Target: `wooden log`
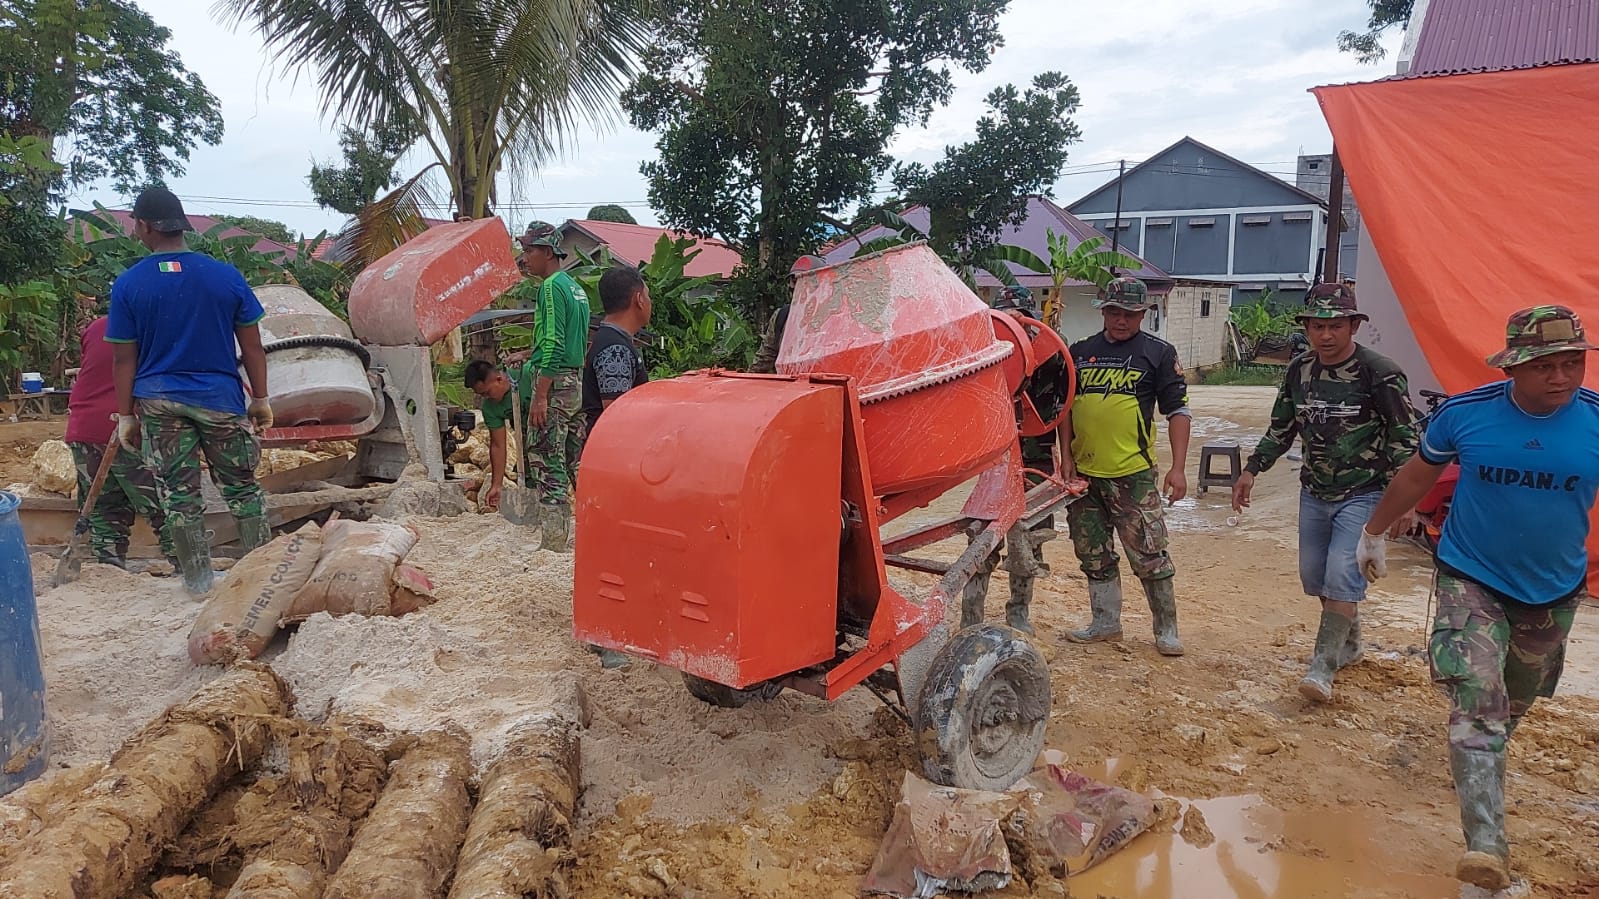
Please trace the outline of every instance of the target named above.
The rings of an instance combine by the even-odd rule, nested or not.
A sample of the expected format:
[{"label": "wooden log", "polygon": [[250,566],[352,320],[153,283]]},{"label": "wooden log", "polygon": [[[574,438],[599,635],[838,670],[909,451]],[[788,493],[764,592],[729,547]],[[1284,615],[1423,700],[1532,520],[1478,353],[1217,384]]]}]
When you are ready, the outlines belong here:
[{"label": "wooden log", "polygon": [[435,899],[441,895],[452,871],[466,830],[471,804],[466,784],[471,774],[470,744],[463,735],[432,731],[423,735],[401,755],[379,800],[357,832],[351,850],[329,884],[325,899]]},{"label": "wooden log", "polygon": [[550,720],[528,725],[511,735],[507,750],[491,764],[481,784],[479,803],[471,820],[449,897],[453,899],[565,899],[571,895],[567,874],[575,858],[569,849],[580,780],[580,742],[576,725]]},{"label": "wooden log", "polygon": [[173,707],[126,742],[112,758],[103,776],[88,788],[63,816],[30,836],[0,872],[0,895],[12,899],[118,899],[130,893],[155,863],[161,851],[232,773],[254,765],[268,741],[271,726],[288,712],[291,702],[287,687],[269,668],[246,663],[218,677],[181,705]]}]

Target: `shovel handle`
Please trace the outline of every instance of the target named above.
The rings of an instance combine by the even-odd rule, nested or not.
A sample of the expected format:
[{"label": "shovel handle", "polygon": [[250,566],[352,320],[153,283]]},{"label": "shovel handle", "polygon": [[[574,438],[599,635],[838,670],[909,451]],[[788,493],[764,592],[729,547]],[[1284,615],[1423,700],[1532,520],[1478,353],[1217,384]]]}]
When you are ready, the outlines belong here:
[{"label": "shovel handle", "polygon": [[113,464],[120,449],[120,443],[115,434],[107,444],[95,475],[84,497],[74,529],[76,535],[87,531],[88,519],[98,499]]}]

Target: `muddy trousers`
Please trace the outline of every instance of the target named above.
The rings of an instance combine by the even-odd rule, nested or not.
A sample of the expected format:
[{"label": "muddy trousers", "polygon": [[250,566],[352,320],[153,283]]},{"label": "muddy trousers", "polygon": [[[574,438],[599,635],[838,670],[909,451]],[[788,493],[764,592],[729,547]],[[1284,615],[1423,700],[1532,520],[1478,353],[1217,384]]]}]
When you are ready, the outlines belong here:
[{"label": "muddy trousers", "polygon": [[[98,500],[88,515],[90,543],[96,558],[103,561],[125,560],[136,514],[144,516],[157,534],[163,555],[171,560],[175,555],[165,513],[160,504],[154,471],[137,455],[119,450],[103,484]],[[68,444],[74,458],[80,502],[86,496],[107,449],[103,444],[75,442]]]},{"label": "muddy trousers", "polygon": [[1041,574],[1048,575],[1049,569],[1042,559],[1042,544],[1057,536],[1050,521],[1033,530],[1028,530],[1019,523],[1011,528],[1002,544],[980,563],[972,578],[963,589],[960,627],[964,629],[982,622],[986,598],[993,573],[1000,565],[1000,549],[1005,549],[1005,565],[1010,594],[1006,606],[1006,621],[1009,626],[1031,634],[1030,611],[1036,577]]},{"label": "muddy trousers", "polygon": [[1119,561],[1114,540],[1118,535],[1136,577],[1145,582],[1172,578],[1176,572],[1168,551],[1169,538],[1154,468],[1120,478],[1088,477],[1088,492],[1068,507],[1067,518],[1075,553],[1089,581],[1108,581],[1117,577]]},{"label": "muddy trousers", "polygon": [[1429,657],[1433,680],[1444,687],[1451,697],[1449,736],[1451,770],[1456,789],[1467,852],[1456,871],[1459,878],[1487,889],[1501,889],[1510,882],[1504,860],[1509,857],[1504,822],[1505,746],[1521,718],[1540,697],[1553,696],[1562,670],[1566,644],[1582,594],[1541,607],[1508,601],[1469,579],[1439,572],[1434,580],[1438,606],[1429,641]]}]

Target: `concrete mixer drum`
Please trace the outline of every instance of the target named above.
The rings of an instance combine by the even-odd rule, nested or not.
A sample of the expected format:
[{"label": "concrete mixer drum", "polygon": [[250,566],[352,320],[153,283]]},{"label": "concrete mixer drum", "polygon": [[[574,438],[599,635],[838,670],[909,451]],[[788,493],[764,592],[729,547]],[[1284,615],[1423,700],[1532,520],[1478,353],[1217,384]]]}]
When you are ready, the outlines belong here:
[{"label": "concrete mixer drum", "polygon": [[267,378],[275,423],[279,428],[313,425],[354,424],[372,416],[376,401],[366,372],[371,360],[367,349],[354,339],[349,326],[302,289],[291,285],[266,285],[255,290],[266,314],[260,323],[261,338],[267,357]]}]

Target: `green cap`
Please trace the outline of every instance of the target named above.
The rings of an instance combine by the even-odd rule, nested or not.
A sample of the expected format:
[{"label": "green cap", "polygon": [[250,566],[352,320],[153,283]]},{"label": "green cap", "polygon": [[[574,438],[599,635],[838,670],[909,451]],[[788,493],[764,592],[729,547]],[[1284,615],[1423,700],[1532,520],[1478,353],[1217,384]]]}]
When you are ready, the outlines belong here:
[{"label": "green cap", "polygon": [[1121,276],[1112,280],[1100,292],[1094,304],[1095,308],[1113,307],[1131,311],[1144,311],[1150,308],[1146,286],[1141,280],[1128,276]]},{"label": "green cap", "polygon": [[1368,316],[1358,311],[1354,292],[1347,286],[1337,283],[1322,283],[1314,286],[1306,293],[1306,309],[1295,316],[1297,320],[1351,318],[1369,320]]},{"label": "green cap", "polygon": [[1485,360],[1490,367],[1508,369],[1547,355],[1573,351],[1592,351],[1599,348],[1587,342],[1581,320],[1573,310],[1560,305],[1541,305],[1527,308],[1514,313],[1508,320],[1506,328],[1506,349]]},{"label": "green cap", "polygon": [[526,232],[517,239],[525,250],[538,246],[551,248],[557,258],[566,258],[566,254],[561,247],[559,230],[548,222],[536,221],[529,224]]}]

